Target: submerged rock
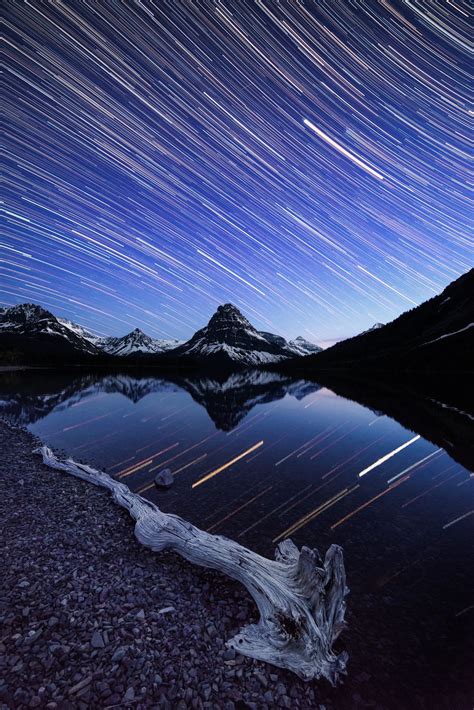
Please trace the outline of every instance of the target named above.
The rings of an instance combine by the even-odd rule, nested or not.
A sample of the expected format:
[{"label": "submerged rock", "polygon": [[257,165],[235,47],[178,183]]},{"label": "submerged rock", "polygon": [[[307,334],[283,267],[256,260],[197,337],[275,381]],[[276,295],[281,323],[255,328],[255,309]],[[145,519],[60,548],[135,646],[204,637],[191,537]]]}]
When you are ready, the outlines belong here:
[{"label": "submerged rock", "polygon": [[174,479],[171,469],[167,468],[160,471],[155,477],[154,481],[156,486],[165,488],[169,488],[173,483]]}]

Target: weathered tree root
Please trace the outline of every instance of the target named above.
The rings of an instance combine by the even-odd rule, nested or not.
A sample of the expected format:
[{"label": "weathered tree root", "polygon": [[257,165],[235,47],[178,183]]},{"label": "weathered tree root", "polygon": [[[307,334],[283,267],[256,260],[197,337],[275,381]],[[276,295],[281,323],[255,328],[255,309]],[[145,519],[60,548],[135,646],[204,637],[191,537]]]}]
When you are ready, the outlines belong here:
[{"label": "weathered tree root", "polygon": [[346,652],[336,655],[332,650],[332,645],[344,626],[346,588],[342,549],[336,545],[330,545],[323,562],[317,550],[303,547],[300,552],[290,539],[285,540],[276,547],[275,560],[267,559],[227,538],[202,531],[179,517],[164,513],[153,503],[130,491],[126,485],[115,480],[105,473],[75,462],[71,459],[61,462],[47,446],[35,450],[42,455],[44,464],[62,470],[96,485],[109,489],[118,504],[127,509],[136,522],[135,534],[139,542],[155,551],[171,549],[194,564],[217,570],[242,583],[253,597],[260,612],[260,622],[245,627],[226,644],[240,653],[292,671],[305,681],[326,677],[334,686],[345,671],[348,656]]}]

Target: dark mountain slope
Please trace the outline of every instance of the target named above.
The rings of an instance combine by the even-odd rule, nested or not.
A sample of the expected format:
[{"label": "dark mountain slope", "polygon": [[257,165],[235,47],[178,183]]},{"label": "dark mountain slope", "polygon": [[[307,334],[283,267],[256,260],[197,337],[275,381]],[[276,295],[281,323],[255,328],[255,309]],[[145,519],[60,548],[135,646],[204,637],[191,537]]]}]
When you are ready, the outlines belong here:
[{"label": "dark mountain slope", "polygon": [[28,362],[47,363],[61,361],[68,359],[75,362],[89,359],[100,354],[98,348],[89,341],[72,331],[62,323],[51,313],[38,305],[26,303],[3,310],[0,316],[0,356],[3,362]]},{"label": "dark mountain slope", "polygon": [[341,342],[318,354],[291,360],[281,366],[285,369],[324,370],[341,369],[350,370],[434,372],[440,371],[465,372],[473,371],[474,335],[474,269],[471,270],[453,282],[439,295],[404,313],[391,323]]}]

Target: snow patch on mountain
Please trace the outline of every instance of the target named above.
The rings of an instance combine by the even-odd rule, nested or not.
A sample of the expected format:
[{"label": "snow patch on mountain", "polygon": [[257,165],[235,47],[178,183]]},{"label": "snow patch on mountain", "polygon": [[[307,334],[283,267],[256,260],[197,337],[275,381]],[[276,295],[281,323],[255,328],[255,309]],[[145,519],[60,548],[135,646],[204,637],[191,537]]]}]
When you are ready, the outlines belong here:
[{"label": "snow patch on mountain", "polygon": [[176,347],[181,343],[177,340],[162,340],[154,339],[144,333],[137,328],[123,337],[114,337],[104,338],[100,346],[103,351],[109,354],[119,356],[129,356],[135,354],[154,354],[170,350]]},{"label": "snow patch on mountain", "polygon": [[378,322],[373,325],[373,326],[366,330],[361,332],[359,335],[363,335],[368,333],[379,329],[380,328],[384,327],[385,324],[383,323]]},{"label": "snow patch on mountain", "polygon": [[82,326],[70,320],[63,318],[57,317],[58,322],[60,323],[72,332],[90,342],[99,348],[104,340],[104,337],[98,335],[93,333]]}]

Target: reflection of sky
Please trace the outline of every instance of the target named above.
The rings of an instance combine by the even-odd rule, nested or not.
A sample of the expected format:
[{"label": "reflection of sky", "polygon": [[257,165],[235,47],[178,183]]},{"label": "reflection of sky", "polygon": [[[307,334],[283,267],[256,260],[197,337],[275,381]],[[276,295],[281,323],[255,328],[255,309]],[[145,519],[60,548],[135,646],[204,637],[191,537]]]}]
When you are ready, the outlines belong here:
[{"label": "reflection of sky", "polygon": [[[132,488],[157,501],[162,508],[181,515],[202,527],[228,535],[268,553],[279,536],[296,525],[291,537],[299,544],[335,541],[347,545],[371,524],[380,538],[385,525],[391,528],[399,545],[414,523],[428,534],[432,526],[439,536],[445,524],[468,512],[469,473],[429,442],[418,438],[387,460],[383,458],[416,436],[391,420],[323,388],[299,400],[287,394],[279,400],[254,406],[233,430],[227,432],[217,429],[203,406],[195,402],[187,392],[178,388],[148,394],[135,403],[122,394],[93,391],[84,399],[73,398],[71,407],[66,403],[29,427],[32,431],[49,444],[118,476]],[[157,492],[152,480],[161,467],[170,467],[176,479],[170,492]],[[410,467],[409,478],[399,477],[390,489],[389,480]],[[376,462],[380,463],[360,479],[358,474]],[[192,485],[210,473],[214,476],[192,489]],[[345,516],[349,518],[334,528]]]}]

